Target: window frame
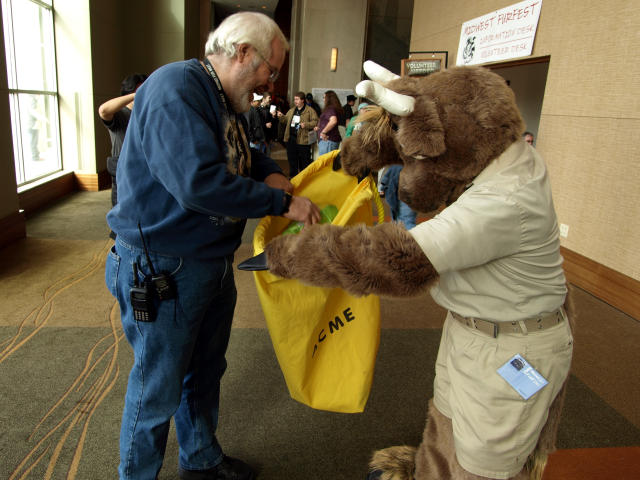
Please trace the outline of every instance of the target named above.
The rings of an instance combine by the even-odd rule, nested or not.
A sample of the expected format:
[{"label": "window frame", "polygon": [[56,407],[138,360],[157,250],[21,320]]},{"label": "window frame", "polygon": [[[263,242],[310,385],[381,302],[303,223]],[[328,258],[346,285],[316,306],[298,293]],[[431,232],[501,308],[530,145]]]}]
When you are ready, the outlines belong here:
[{"label": "window frame", "polygon": [[[57,68],[57,55],[53,1],[31,0],[1,0],[4,26],[2,34],[4,35],[7,78],[7,87],[11,121],[11,131],[16,181],[19,191],[28,188],[32,184],[50,176],[55,175],[64,170],[64,166],[62,158],[60,109]],[[51,77],[53,90],[44,90],[29,88],[20,88],[18,80],[18,66],[13,9],[15,2],[29,2],[47,11],[51,24],[51,47],[52,57],[50,64],[43,66],[43,69],[52,68]],[[48,170],[28,178],[26,174],[24,145],[26,134],[23,130],[24,125],[22,119],[25,113],[20,107],[20,95],[29,95],[40,96],[51,101],[50,107],[53,111],[49,118],[53,121],[51,127],[52,131],[50,137],[55,144],[51,148],[55,150],[56,158],[55,166]]]}]

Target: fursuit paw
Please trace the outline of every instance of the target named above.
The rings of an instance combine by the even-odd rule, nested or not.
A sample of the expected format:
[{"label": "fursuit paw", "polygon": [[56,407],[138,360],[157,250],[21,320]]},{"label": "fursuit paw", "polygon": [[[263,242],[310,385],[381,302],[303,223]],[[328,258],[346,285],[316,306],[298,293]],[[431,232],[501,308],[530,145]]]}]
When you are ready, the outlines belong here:
[{"label": "fursuit paw", "polygon": [[396,446],[375,452],[370,463],[370,473],[368,479],[383,480],[412,480],[414,477],[416,448],[407,446]]}]

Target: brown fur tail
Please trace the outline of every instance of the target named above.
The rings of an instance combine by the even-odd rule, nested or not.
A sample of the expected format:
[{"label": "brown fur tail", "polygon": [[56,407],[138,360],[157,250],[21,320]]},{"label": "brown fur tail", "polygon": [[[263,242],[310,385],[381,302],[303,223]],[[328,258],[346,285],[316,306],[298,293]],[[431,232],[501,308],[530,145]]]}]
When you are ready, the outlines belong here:
[{"label": "brown fur tail", "polygon": [[375,452],[370,463],[370,471],[379,470],[383,472],[379,480],[412,480],[414,477],[416,448],[407,446],[396,446]]},{"label": "brown fur tail", "polygon": [[550,407],[547,420],[542,430],[536,447],[527,460],[524,470],[529,472],[529,480],[541,480],[548,460],[548,455],[557,449],[555,445],[558,427],[566,394],[567,384],[567,379]]},{"label": "brown fur tail", "polygon": [[[548,455],[556,450],[556,442],[557,432],[566,394],[568,377],[554,400],[550,406],[547,420],[542,430],[535,449],[529,457],[525,466],[525,470],[529,472],[529,480],[541,480],[548,460]],[[571,331],[575,334],[576,322],[576,316],[572,296],[573,287],[567,284],[568,292],[564,306],[570,325]]]}]

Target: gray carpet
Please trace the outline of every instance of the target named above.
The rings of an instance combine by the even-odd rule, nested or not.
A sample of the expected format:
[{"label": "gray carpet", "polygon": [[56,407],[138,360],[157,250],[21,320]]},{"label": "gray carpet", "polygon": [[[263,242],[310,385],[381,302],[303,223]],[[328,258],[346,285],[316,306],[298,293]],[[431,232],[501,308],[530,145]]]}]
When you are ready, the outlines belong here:
[{"label": "gray carpet", "polygon": [[[261,329],[234,329],[228,355],[229,368],[223,380],[219,437],[227,452],[249,461],[259,469],[261,480],[361,479],[370,453],[377,448],[400,444],[416,445],[420,441],[427,399],[432,395],[433,365],[439,337],[438,330],[383,330],[372,392],[365,412],[361,414],[339,414],[313,410],[289,398],[266,331]],[[3,363],[0,390],[2,433],[0,437],[0,478],[7,478],[30,450],[35,449],[29,464],[48,448],[44,461],[37,464],[28,478],[44,478],[51,452],[68,434],[55,465],[53,478],[64,478],[79,444],[84,420],[90,420],[76,478],[98,480],[116,478],[119,420],[131,358],[130,348],[124,342],[115,361],[120,370],[114,385],[90,419],[86,410],[74,426],[65,415],[78,405],[84,391],[106,370],[110,356],[102,361],[78,392],[73,392],[28,440],[34,427],[76,379],[85,363],[84,351],[110,333],[108,329],[52,328],[35,337],[30,344]],[[640,443],[640,431],[604,402],[579,380],[572,376],[559,435],[559,448],[578,448],[600,446],[631,446]],[[177,445],[173,430],[170,435],[161,479],[177,479]],[[0,329],[3,338],[12,333],[7,327]],[[424,370],[407,366],[423,364]],[[114,343],[110,339],[99,351]]]},{"label": "gray carpet", "polygon": [[[103,252],[108,230],[103,218],[108,208],[108,192],[84,193],[72,196],[28,220],[28,240],[0,252],[0,286],[11,295],[0,296],[4,308],[0,313],[0,351],[25,340],[0,362],[0,478],[107,480],[117,477],[119,423],[128,372],[131,364],[131,349],[121,337],[118,315],[109,315],[113,302],[105,291],[100,268],[89,269],[86,278],[63,291],[51,302],[46,325],[39,331],[33,321],[18,326],[35,306],[47,304],[47,286],[66,276],[69,271],[89,264],[94,252]],[[240,303],[228,354],[229,367],[223,380],[219,437],[227,453],[245,459],[260,470],[259,480],[316,480],[363,479],[370,454],[374,449],[399,444],[417,445],[420,440],[428,397],[432,395],[433,369],[440,333],[438,326],[441,315],[426,296],[411,300],[383,300],[383,323],[394,328],[383,328],[372,391],[364,414],[339,414],[313,410],[290,399],[265,328],[237,328],[262,324],[255,290],[249,277],[237,275]],[[608,360],[622,344],[609,345],[609,354],[598,353],[598,369],[585,364],[578,349],[575,368],[582,376],[571,376],[558,442],[560,448],[610,447],[640,445],[640,429],[611,403],[626,392],[594,392],[601,369],[614,379],[618,370]],[[609,322],[625,322],[633,329],[636,323],[585,293],[579,291],[579,308],[586,323],[591,312],[607,316]],[[178,446],[172,429],[160,479],[176,479]],[[605,350],[605,341],[599,340],[597,353]],[[30,260],[41,267],[24,268]],[[74,255],[82,265],[73,266]],[[638,351],[627,350],[632,359]]]}]

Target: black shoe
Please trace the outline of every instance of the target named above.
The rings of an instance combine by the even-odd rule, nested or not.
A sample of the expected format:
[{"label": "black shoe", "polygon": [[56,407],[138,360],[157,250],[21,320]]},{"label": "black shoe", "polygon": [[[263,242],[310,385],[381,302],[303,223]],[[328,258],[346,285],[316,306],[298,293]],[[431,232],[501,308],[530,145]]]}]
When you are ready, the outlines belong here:
[{"label": "black shoe", "polygon": [[255,475],[251,467],[242,461],[225,455],[221,463],[215,467],[205,470],[185,470],[179,466],[179,476],[181,480],[255,480]]}]

